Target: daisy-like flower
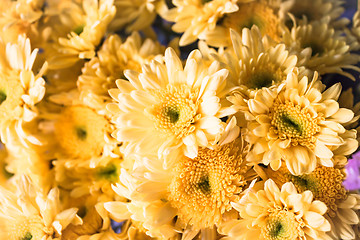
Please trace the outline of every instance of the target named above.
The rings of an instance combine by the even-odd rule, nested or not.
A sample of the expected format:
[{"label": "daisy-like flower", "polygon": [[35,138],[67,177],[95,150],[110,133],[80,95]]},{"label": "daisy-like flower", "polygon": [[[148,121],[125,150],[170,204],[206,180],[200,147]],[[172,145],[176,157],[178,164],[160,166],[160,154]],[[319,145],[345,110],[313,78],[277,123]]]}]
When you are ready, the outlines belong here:
[{"label": "daisy-like flower", "polygon": [[[221,0],[205,1],[197,0],[193,1],[185,0],[173,1],[173,3],[176,6],[163,14],[161,16],[167,20],[176,23],[172,26],[173,31],[180,33],[184,33],[181,37],[179,42],[180,46],[184,46],[189,44],[197,40],[201,36],[206,34],[207,31],[213,30],[216,26],[217,22],[227,13],[235,12],[239,9],[237,5],[238,1],[230,0]],[[252,0],[242,0],[239,2],[247,2]]]},{"label": "daisy-like flower", "polygon": [[[49,67],[53,69],[65,68],[73,65],[81,59],[90,59],[95,56],[96,48],[100,43],[107,30],[107,27],[115,15],[116,9],[113,3],[113,0],[84,0],[82,3],[82,7],[74,14],[79,14],[76,19],[73,15],[66,24],[72,28],[71,32],[65,37],[60,37],[54,41],[56,41],[54,47],[57,52],[55,56],[50,56],[52,57],[49,61]],[[68,14],[73,14],[72,12]]]},{"label": "daisy-like flower", "polygon": [[[194,230],[212,226],[220,223],[223,214],[231,210],[233,206],[229,205],[231,201],[238,201],[242,192],[249,186],[250,181],[254,175],[250,167],[246,166],[245,163],[243,144],[237,141],[224,145],[217,150],[201,149],[198,156],[193,159],[187,158],[180,160],[175,170],[174,176],[169,188],[170,193],[169,198],[173,207],[177,208],[179,218],[185,223],[192,225]],[[202,214],[206,211],[206,215]]]},{"label": "daisy-like flower", "polygon": [[97,53],[97,57],[92,58],[89,62],[86,63],[79,78],[77,83],[80,93],[80,98],[89,103],[98,100],[96,105],[105,104],[112,101],[112,99],[108,93],[108,90],[116,87],[115,80],[120,78],[124,78],[123,72],[125,69],[129,69],[137,71],[141,71],[141,65],[149,62],[157,57],[161,57],[164,51],[160,45],[160,44],[148,39],[142,42],[140,35],[135,32],[124,41],[123,43],[121,39],[118,35],[110,35],[104,42],[101,48]]},{"label": "daisy-like flower", "polygon": [[241,35],[235,31],[231,31],[232,47],[224,53],[225,63],[227,64],[230,71],[230,79],[235,86],[239,87],[249,94],[253,91],[266,87],[276,87],[285,80],[287,75],[292,72],[297,63],[297,57],[294,55],[290,55],[284,44],[277,44],[269,39],[267,36],[262,37],[259,27],[255,26],[250,29],[244,28]]},{"label": "daisy-like flower", "polygon": [[44,240],[55,239],[61,239],[62,231],[71,223],[78,224],[82,223],[81,219],[76,215],[77,209],[73,208],[62,210],[59,198],[59,190],[56,188],[50,190],[47,196],[42,194],[39,190],[35,189],[30,181],[27,177],[23,176],[17,181],[16,185],[18,189],[16,193],[10,192],[2,188],[0,190],[0,228],[1,226],[0,238],[12,240],[25,239],[40,239]]},{"label": "daisy-like flower", "polygon": [[353,80],[355,80],[354,76],[347,72],[343,71],[343,69],[352,69],[359,72],[360,68],[354,66],[359,60],[359,55],[350,52],[350,47],[347,43],[342,31],[336,30],[327,24],[317,21],[307,24],[306,23],[295,26],[289,31],[285,31],[283,35],[283,41],[289,49],[290,52],[298,56],[299,65],[304,66],[314,71],[320,72],[318,74],[335,73],[341,74]]},{"label": "daisy-like flower", "polygon": [[[270,164],[271,168],[275,170],[279,169],[283,160],[287,167],[292,174],[297,175],[305,173],[309,173],[315,169],[317,163],[326,166],[333,166],[334,164],[332,159],[334,155],[346,155],[350,154],[356,150],[357,146],[352,147],[345,153],[338,152],[337,148],[348,145],[351,141],[346,141],[345,138],[355,138],[355,135],[348,134],[342,124],[351,121],[354,115],[351,110],[344,108],[340,108],[337,102],[341,89],[341,84],[335,84],[324,92],[324,86],[317,78],[317,74],[315,74],[313,79],[309,82],[307,76],[299,79],[295,71],[288,75],[284,84],[273,90],[265,89],[257,92],[252,99],[245,100],[248,110],[245,110],[245,115],[248,120],[248,133],[246,138],[253,146],[247,157],[247,160],[255,164],[262,163],[266,165]],[[235,93],[231,101],[236,102],[241,102],[241,95]]]},{"label": "daisy-like flower", "polygon": [[[194,237],[200,232],[210,229],[233,216],[230,201],[238,201],[245,192],[256,175],[250,166],[246,165],[245,156],[247,152],[246,146],[240,139],[236,140],[222,145],[215,149],[199,148],[198,156],[193,159],[183,156],[171,171],[164,169],[161,162],[156,159],[144,159],[144,167],[138,167],[133,174],[135,178],[132,182],[138,181],[131,186],[125,187],[124,176],[120,175],[122,184],[118,184],[113,188],[117,193],[125,195],[132,201],[128,203],[106,203],[105,207],[117,221],[124,219],[123,214],[116,207],[120,205],[130,211],[131,219],[142,222],[142,226],[146,229],[148,234],[153,237],[161,237],[155,232],[165,228],[170,237],[174,235],[176,229]],[[141,215],[150,217],[145,219]]]},{"label": "daisy-like flower", "polygon": [[243,3],[238,4],[239,9],[236,11],[231,13],[225,14],[221,22],[216,25],[215,29],[212,30],[208,30],[204,37],[201,38],[206,41],[209,45],[216,46],[231,46],[230,29],[232,29],[239,33],[241,33],[244,28],[252,29],[252,26],[257,26],[262,36],[268,35],[270,37],[274,40],[278,42],[281,36],[281,29],[280,20],[276,13],[275,7],[270,5],[268,0],[259,0]]},{"label": "daisy-like flower", "polygon": [[330,224],[323,216],[327,209],[326,205],[322,202],[317,200],[313,200],[313,194],[309,190],[302,193],[298,193],[295,187],[292,183],[286,183],[280,188],[270,179],[264,183],[264,190],[251,191],[240,201],[232,204],[239,212],[241,219],[233,221],[223,225],[220,229],[221,233],[229,235],[225,239],[249,239],[272,240],[277,239],[281,240],[290,239],[330,239],[325,232],[330,231]]},{"label": "daisy-like flower", "polygon": [[111,103],[107,105],[108,110],[114,114],[113,120],[117,128],[112,134],[118,141],[126,143],[125,155],[132,154],[144,155],[153,153],[158,154],[159,158],[166,157],[164,164],[169,168],[176,160],[178,155],[184,151],[186,156],[193,158],[197,156],[198,146],[209,146],[217,143],[227,124],[219,119],[234,112],[231,108],[221,107],[220,100],[228,92],[226,85],[227,70],[222,68],[220,63],[215,61],[209,66],[202,57],[199,51],[195,50],[189,56],[184,67],[173,49],[168,48],[165,53],[165,63],[153,61],[148,65],[143,65],[141,73],[127,69],[124,73],[128,80],[116,80],[118,89],[111,89],[109,93],[118,103]]},{"label": "daisy-like flower", "polygon": [[355,233],[352,229],[352,225],[355,225],[359,223],[359,219],[356,212],[360,207],[356,194],[348,193],[342,184],[345,178],[345,173],[343,168],[333,167],[318,166],[311,173],[294,176],[288,171],[286,167],[282,167],[276,171],[269,169],[264,169],[267,177],[273,179],[279,186],[287,182],[292,182],[299,193],[301,193],[307,190],[311,191],[314,195],[314,199],[324,202],[328,209],[324,216],[330,223],[332,227],[331,232],[327,233],[334,239],[355,239]]},{"label": "daisy-like flower", "polygon": [[49,96],[50,102],[58,104],[53,112],[45,110],[42,114],[44,120],[41,124],[41,128],[47,138],[52,140],[48,140],[48,150],[56,159],[66,161],[65,165],[69,168],[76,166],[80,166],[84,167],[93,168],[100,165],[104,166],[113,158],[119,158],[121,155],[118,149],[118,143],[115,139],[111,137],[111,133],[115,130],[108,117],[109,113],[104,109],[104,105],[93,104],[94,100],[88,102],[79,100],[79,93],[76,88],[69,92],[64,92]]},{"label": "daisy-like flower", "polygon": [[40,71],[35,75],[32,69],[38,50],[31,51],[30,41],[24,35],[20,35],[17,42],[13,44],[11,43],[5,44],[0,41],[0,122],[1,140],[6,144],[10,142],[27,146],[31,143],[40,144],[38,139],[31,135],[28,129],[25,129],[24,125],[32,121],[37,115],[37,109],[35,105],[41,101],[45,93],[45,83],[43,78],[41,77],[46,68],[47,64],[45,63]]},{"label": "daisy-like flower", "polygon": [[94,156],[100,156],[106,143],[105,136],[109,131],[110,129],[108,121],[103,116],[99,115],[91,108],[84,106],[70,106],[65,108],[64,108],[55,124],[55,135],[63,153],[67,156],[73,158],[90,158]]}]

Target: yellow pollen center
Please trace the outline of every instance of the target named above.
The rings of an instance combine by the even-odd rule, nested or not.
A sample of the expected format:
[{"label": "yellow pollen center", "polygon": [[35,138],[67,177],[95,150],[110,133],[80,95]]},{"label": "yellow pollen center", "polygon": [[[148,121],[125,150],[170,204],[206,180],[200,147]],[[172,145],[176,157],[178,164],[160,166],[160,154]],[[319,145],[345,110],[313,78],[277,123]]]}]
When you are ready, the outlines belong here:
[{"label": "yellow pollen center", "polygon": [[280,22],[278,17],[274,13],[272,9],[264,3],[260,3],[255,1],[254,2],[239,4],[239,10],[226,16],[223,23],[226,28],[231,28],[241,33],[243,28],[250,28],[255,25],[258,27],[262,35],[268,35],[272,38],[278,42],[280,34],[278,27]]},{"label": "yellow pollen center", "polygon": [[108,121],[103,116],[99,115],[90,108],[83,106],[72,106],[64,109],[55,125],[55,131],[56,137],[65,155],[82,159],[89,158],[100,155],[105,144],[105,135],[109,127]]},{"label": "yellow pollen center", "polygon": [[295,146],[299,144],[307,147],[313,148],[315,143],[316,139],[314,135],[320,131],[320,126],[317,125],[321,120],[321,116],[313,117],[308,109],[297,106],[290,102],[284,103],[286,104],[275,102],[273,107],[270,113],[271,119],[271,130],[277,134],[279,138],[283,140],[287,139],[291,139],[291,143]]},{"label": "yellow pollen center", "polygon": [[14,222],[12,226],[10,226],[9,231],[10,236],[9,240],[34,240],[41,239],[48,234],[44,231],[45,227],[40,216],[35,216],[31,217],[28,217]]},{"label": "yellow pollen center", "polygon": [[269,63],[265,66],[261,65],[257,66],[255,66],[251,72],[247,73],[247,77],[246,75],[243,79],[240,79],[240,84],[244,84],[246,86],[251,89],[260,89],[264,87],[270,87],[273,85],[277,84],[286,78],[286,74],[282,71],[280,67],[274,65],[274,64]]},{"label": "yellow pollen center", "polygon": [[152,107],[148,112],[150,113],[150,117],[154,120],[156,129],[166,134],[175,135],[178,139],[188,135],[194,131],[195,129],[194,123],[201,117],[197,112],[199,103],[196,99],[198,95],[198,90],[193,91],[186,85],[176,86],[168,85],[165,90],[159,90],[154,92],[155,96],[159,99],[159,104]]},{"label": "yellow pollen center", "polygon": [[236,141],[225,145],[216,150],[200,148],[197,157],[193,159],[187,158],[182,159],[175,170],[175,175],[169,188],[169,199],[174,207],[178,209],[180,218],[183,222],[192,224],[194,228],[198,229],[212,226],[220,221],[223,213],[232,209],[230,202],[239,200],[239,196],[247,186],[249,179],[244,175],[249,173],[249,167],[244,163],[242,154],[240,141]]},{"label": "yellow pollen center", "polygon": [[300,223],[295,217],[294,213],[290,212],[286,210],[281,210],[279,211],[275,211],[269,214],[266,221],[266,224],[262,230],[263,235],[265,240],[297,240],[301,231]]}]

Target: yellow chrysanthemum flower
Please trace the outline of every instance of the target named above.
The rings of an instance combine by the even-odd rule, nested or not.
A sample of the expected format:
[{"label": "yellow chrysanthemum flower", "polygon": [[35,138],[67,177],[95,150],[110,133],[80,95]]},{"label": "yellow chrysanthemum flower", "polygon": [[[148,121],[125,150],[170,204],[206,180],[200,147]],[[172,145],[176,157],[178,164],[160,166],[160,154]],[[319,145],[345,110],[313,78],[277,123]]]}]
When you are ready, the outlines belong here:
[{"label": "yellow chrysanthemum flower", "polygon": [[71,16],[65,24],[71,27],[71,32],[66,37],[60,36],[56,41],[54,48],[57,52],[50,52],[49,54],[55,54],[55,56],[51,56],[49,67],[53,69],[64,68],[72,66],[81,59],[90,59],[95,56],[96,48],[100,43],[107,30],[107,27],[115,15],[116,9],[112,0],[84,0],[82,3],[82,7],[78,7],[78,11],[69,13],[70,14],[75,14],[75,16]]},{"label": "yellow chrysanthemum flower", "polygon": [[66,161],[65,165],[70,168],[75,166],[93,168],[99,165],[106,165],[109,159],[113,158],[117,158],[121,156],[118,148],[121,144],[111,137],[111,134],[114,130],[114,126],[110,123],[109,114],[106,110],[104,105],[97,105],[92,102],[81,101],[77,89],[71,91],[49,96],[49,99],[54,103],[58,104],[57,108],[52,112],[48,109],[42,114],[44,119],[42,123],[42,129],[49,141],[48,150],[56,159]]},{"label": "yellow chrysanthemum flower", "polygon": [[326,205],[321,201],[313,200],[313,195],[310,190],[302,193],[298,193],[294,185],[289,182],[282,185],[281,189],[270,179],[264,183],[264,190],[251,191],[240,201],[232,204],[239,212],[241,220],[234,220],[224,224],[220,229],[220,233],[228,235],[226,239],[253,239],[266,240],[305,239],[330,239],[325,233],[330,230],[330,224],[323,216],[327,209]]},{"label": "yellow chrysanthemum flower", "polygon": [[2,188],[0,190],[0,227],[2,231],[0,233],[0,238],[12,240],[25,239],[61,239],[62,232],[64,228],[71,223],[80,224],[82,223],[81,219],[76,215],[77,210],[76,208],[72,208],[61,211],[62,208],[60,204],[59,195],[59,190],[55,188],[50,191],[47,196],[42,193],[35,188],[27,177],[22,176],[16,184],[17,188],[18,188],[17,193],[10,192]]},{"label": "yellow chrysanthemum flower", "polygon": [[[317,163],[326,166],[333,166],[333,161],[332,159],[334,155],[345,155],[354,152],[357,146],[343,154],[336,150],[342,146],[346,146],[350,141],[346,141],[346,138],[354,138],[353,134],[348,134],[342,124],[346,123],[352,120],[354,114],[351,110],[339,107],[337,100],[340,94],[341,88],[341,84],[336,84],[325,91],[324,86],[317,78],[317,73],[309,83],[307,76],[299,79],[296,72],[291,72],[288,76],[285,82],[277,88],[272,90],[266,89],[257,92],[252,99],[246,100],[247,110],[245,110],[245,116],[248,120],[248,133],[245,139],[253,145],[251,152],[247,155],[247,160],[255,164],[262,163],[266,165],[270,164],[271,168],[275,170],[279,169],[283,160],[287,167],[292,174],[297,175],[305,173],[309,173],[315,169]],[[241,102],[243,98],[240,94],[235,93],[231,100],[236,104]]]},{"label": "yellow chrysanthemum flower", "polygon": [[165,53],[165,64],[154,60],[148,65],[143,65],[141,73],[129,69],[124,72],[128,80],[117,80],[118,89],[111,89],[109,93],[118,103],[111,103],[107,105],[108,110],[114,114],[113,120],[117,128],[112,135],[119,141],[125,143],[125,155],[132,154],[144,155],[153,153],[158,154],[159,158],[165,157],[165,166],[170,167],[176,162],[177,156],[183,152],[189,157],[196,158],[198,146],[209,146],[216,143],[227,125],[219,119],[234,112],[230,109],[221,106],[220,99],[224,97],[228,90],[226,84],[227,70],[222,68],[220,63],[215,61],[209,66],[202,57],[199,51],[195,50],[189,56],[184,68],[179,58],[172,49],[168,48]]},{"label": "yellow chrysanthemum flower", "polygon": [[[153,237],[160,237],[159,232],[165,231],[170,238],[176,234],[175,228],[194,236],[201,232],[211,229],[222,222],[233,216],[230,202],[239,200],[256,176],[251,167],[246,165],[245,157],[247,150],[240,138],[229,143],[224,144],[215,149],[199,148],[199,155],[193,159],[184,156],[178,160],[178,164],[171,171],[164,169],[160,161],[155,158],[144,159],[144,163],[135,170],[134,176],[146,176],[147,180],[141,177],[132,179],[124,170],[120,177],[122,183],[113,188],[117,193],[130,199],[132,202],[125,203],[113,202],[104,205],[114,219],[118,221],[130,216],[132,220],[140,221],[145,229],[147,234]],[[127,209],[128,213],[119,211],[118,207],[122,209]],[[125,181],[125,176],[130,178]],[[139,217],[143,215],[149,217]]]},{"label": "yellow chrysanthemum flower", "polygon": [[104,42],[101,48],[97,53],[97,57],[92,58],[89,62],[86,63],[79,78],[77,83],[80,93],[80,97],[85,102],[90,104],[94,101],[94,105],[102,105],[112,101],[112,99],[108,93],[108,90],[116,87],[115,80],[120,78],[124,78],[123,72],[125,69],[129,69],[137,71],[141,71],[141,64],[150,63],[151,60],[161,56],[165,49],[162,49],[161,45],[147,38],[143,43],[139,34],[135,32],[123,42],[119,36],[115,35],[110,35]]},{"label": "yellow chrysanthemum flower", "polygon": [[24,35],[20,35],[17,42],[13,44],[11,43],[5,44],[0,41],[0,122],[1,140],[6,144],[10,143],[15,144],[22,144],[27,146],[31,143],[35,144],[39,144],[39,140],[33,136],[29,129],[25,129],[25,125],[33,120],[37,115],[37,109],[35,105],[41,101],[45,93],[45,80],[41,77],[46,68],[47,64],[45,64],[38,74],[35,75],[32,69],[38,50],[31,51],[30,41]]},{"label": "yellow chrysanthemum flower", "polygon": [[282,167],[276,171],[269,169],[264,169],[267,177],[272,179],[279,185],[285,184],[287,182],[292,182],[299,193],[301,193],[307,190],[311,191],[314,195],[314,199],[324,202],[328,209],[324,217],[331,223],[331,231],[327,234],[334,239],[356,239],[355,233],[352,229],[352,225],[355,225],[359,223],[359,219],[356,212],[360,207],[360,199],[358,195],[347,192],[342,183],[345,179],[345,173],[343,168],[318,166],[311,173],[295,176],[288,171],[286,167]]},{"label": "yellow chrysanthemum flower", "polygon": [[[193,1],[187,0],[181,0],[179,1],[172,1],[175,7],[162,14],[162,17],[171,22],[175,22],[172,28],[175,32],[184,33],[181,37],[179,42],[180,46],[184,46],[189,44],[195,41],[202,35],[206,34],[207,31],[212,30],[216,27],[217,22],[221,19],[224,14],[234,12],[238,10],[237,1],[233,0],[223,0],[203,1],[197,0]],[[239,2],[247,2],[252,0],[242,0]]]},{"label": "yellow chrysanthemum flower", "polygon": [[252,26],[257,26],[262,36],[268,36],[277,42],[281,41],[280,40],[281,34],[281,27],[280,20],[277,14],[275,6],[270,5],[270,1],[266,0],[257,0],[243,3],[238,3],[238,10],[231,13],[225,14],[221,22],[212,30],[208,30],[205,35],[201,39],[205,40],[209,45],[216,46],[231,46],[230,29],[232,29],[240,34],[244,28],[252,29]]},{"label": "yellow chrysanthemum flower", "polygon": [[343,71],[343,69],[352,69],[360,72],[360,69],[354,65],[359,62],[359,55],[350,52],[350,47],[347,43],[342,31],[336,30],[326,23],[318,22],[306,23],[295,26],[289,31],[285,31],[283,35],[283,41],[289,49],[292,54],[297,54],[299,65],[303,66],[319,73],[319,74],[334,73],[341,74],[353,80],[355,80],[354,76],[347,72]]}]

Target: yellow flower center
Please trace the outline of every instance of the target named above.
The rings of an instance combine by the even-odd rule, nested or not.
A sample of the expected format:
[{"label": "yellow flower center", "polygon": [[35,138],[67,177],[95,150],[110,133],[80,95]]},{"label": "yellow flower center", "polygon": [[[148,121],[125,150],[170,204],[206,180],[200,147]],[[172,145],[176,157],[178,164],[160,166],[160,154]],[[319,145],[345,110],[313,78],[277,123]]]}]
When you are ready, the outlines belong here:
[{"label": "yellow flower center", "polygon": [[323,119],[319,116],[313,117],[309,109],[305,108],[302,108],[298,105],[295,106],[292,102],[283,103],[277,102],[274,103],[273,107],[270,112],[272,126],[270,130],[277,134],[279,138],[283,140],[290,139],[293,146],[295,146],[299,144],[313,149],[316,138],[314,135],[320,131],[320,126],[317,124]]},{"label": "yellow flower center", "polygon": [[150,117],[154,120],[156,129],[166,134],[175,135],[178,139],[188,135],[194,131],[195,129],[194,123],[200,118],[200,114],[196,114],[198,109],[199,101],[197,101],[198,91],[192,91],[187,85],[183,85],[179,86],[168,85],[165,90],[159,90],[154,93],[159,100],[159,104],[152,107],[148,112],[150,113]]},{"label": "yellow flower center", "polygon": [[239,196],[247,185],[249,180],[245,174],[250,174],[249,167],[244,163],[242,154],[243,154],[240,141],[236,141],[225,145],[216,150],[200,148],[197,157],[193,159],[187,158],[182,159],[175,170],[175,176],[170,185],[169,190],[170,194],[169,198],[173,206],[178,209],[180,218],[183,222],[192,224],[194,228],[198,229],[212,226],[220,221],[223,213],[232,209],[229,201],[237,201]]},{"label": "yellow flower center", "polygon": [[327,213],[334,218],[336,214],[338,202],[347,199],[347,192],[342,183],[345,179],[345,175],[340,169],[331,167],[327,167],[319,165],[315,169],[314,171],[309,174],[305,174],[297,176],[291,175],[285,166],[282,166],[278,171],[274,172],[270,170],[266,170],[268,176],[276,181],[280,185],[291,181],[294,185],[299,193],[309,190],[313,193],[315,200],[319,200],[323,202],[327,205],[328,209]]},{"label": "yellow flower center", "polygon": [[118,166],[119,166],[120,162],[112,162],[107,165],[103,167],[98,167],[96,170],[96,174],[95,174],[98,179],[104,179],[112,183],[117,182],[119,179],[120,170]]},{"label": "yellow flower center", "polygon": [[9,240],[34,240],[41,239],[48,234],[44,232],[45,227],[40,216],[32,216],[34,217],[29,217],[17,220],[11,226],[9,230],[10,237]]},{"label": "yellow flower center", "polygon": [[84,25],[80,25],[76,27],[73,31],[78,35],[79,35],[83,32],[84,28]]},{"label": "yellow flower center", "polygon": [[270,63],[270,60],[268,60],[266,66],[262,65],[260,65],[256,66],[241,79],[240,80],[240,84],[244,85],[250,89],[260,89],[264,87],[270,87],[273,85],[277,84],[283,80],[286,79],[286,74],[278,67],[273,64]]},{"label": "yellow flower center", "polygon": [[296,219],[294,213],[288,211],[284,209],[280,211],[276,210],[268,215],[265,226],[262,228],[262,232],[264,239],[271,240],[297,240],[301,232],[300,222]]},{"label": "yellow flower center", "polygon": [[250,28],[255,25],[258,27],[262,35],[267,35],[274,39],[274,40],[278,41],[280,37],[279,26],[279,18],[275,15],[273,11],[267,4],[255,1],[252,2],[239,4],[239,10],[226,16],[223,23],[226,28],[231,28],[241,33],[243,28]]},{"label": "yellow flower center", "polygon": [[98,114],[88,107],[80,106],[72,106],[64,109],[55,125],[55,131],[56,137],[65,155],[76,158],[85,159],[100,155],[105,144],[105,135],[108,131],[109,125],[107,120],[102,116]]}]

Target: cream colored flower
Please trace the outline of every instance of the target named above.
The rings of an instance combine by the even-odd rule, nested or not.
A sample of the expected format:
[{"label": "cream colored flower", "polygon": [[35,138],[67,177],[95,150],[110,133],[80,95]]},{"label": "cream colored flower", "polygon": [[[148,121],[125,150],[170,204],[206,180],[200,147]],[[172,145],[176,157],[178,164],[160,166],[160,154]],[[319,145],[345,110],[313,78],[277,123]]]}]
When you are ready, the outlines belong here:
[{"label": "cream colored flower", "polygon": [[353,80],[355,80],[354,76],[347,72],[343,71],[343,69],[352,69],[359,72],[360,69],[354,65],[359,61],[359,55],[350,52],[350,47],[347,43],[342,31],[336,30],[326,23],[316,21],[308,24],[304,23],[294,27],[289,31],[285,31],[283,35],[283,41],[289,49],[290,52],[298,56],[299,65],[304,66],[314,71],[320,72],[318,74],[335,73],[341,74]]},{"label": "cream colored flower", "polygon": [[241,219],[226,223],[220,229],[220,233],[229,235],[225,239],[242,239],[246,240],[257,239],[261,240],[286,239],[330,239],[325,233],[330,230],[330,224],[323,216],[327,209],[326,205],[321,201],[313,200],[313,195],[310,190],[302,193],[298,193],[294,185],[289,182],[282,185],[281,189],[270,179],[265,182],[263,190],[251,191],[238,202],[232,204],[239,212]]},{"label": "cream colored flower", "polygon": [[108,92],[108,90],[116,87],[115,80],[120,78],[124,78],[123,72],[125,69],[129,69],[137,71],[141,71],[141,64],[150,63],[151,60],[161,56],[165,49],[160,46],[160,44],[148,39],[142,42],[140,35],[135,32],[124,41],[123,43],[121,39],[118,35],[110,35],[104,42],[96,57],[92,58],[89,62],[85,63],[82,73],[79,77],[77,83],[80,93],[80,98],[88,104],[104,108],[103,104],[113,101]]},{"label": "cream colored flower", "polygon": [[360,208],[359,196],[348,192],[341,183],[345,180],[345,175],[344,168],[334,167],[317,166],[311,173],[294,176],[285,167],[281,167],[277,172],[270,169],[264,169],[267,178],[272,178],[279,186],[287,182],[292,182],[299,193],[301,193],[307,190],[312,192],[315,200],[321,201],[325,203],[328,209],[324,217],[331,223],[331,231],[327,234],[334,239],[356,239],[355,233],[352,228],[355,225],[359,224],[359,218],[355,212]]},{"label": "cream colored flower", "polygon": [[246,28],[243,29],[241,35],[235,31],[231,31],[232,47],[223,54],[225,63],[227,64],[230,71],[230,80],[232,81],[233,85],[241,89],[248,95],[255,90],[262,89],[263,87],[272,88],[276,87],[286,80],[286,76],[291,72],[292,72],[297,63],[297,57],[294,55],[290,55],[284,44],[277,44],[266,36],[262,37],[261,33],[258,27],[255,26],[250,29]]},{"label": "cream colored flower", "polygon": [[230,29],[232,29],[240,34],[244,28],[252,29],[252,26],[257,26],[262,36],[268,35],[271,38],[277,42],[279,42],[281,37],[281,32],[282,26],[279,17],[277,13],[277,8],[271,5],[269,0],[257,0],[249,2],[238,3],[238,9],[237,11],[225,14],[221,22],[222,23],[217,24],[215,28],[207,31],[205,35],[200,38],[204,40],[210,45],[215,46],[231,46]]},{"label": "cream colored flower", "polygon": [[27,146],[30,144],[40,144],[38,139],[32,134],[31,129],[26,129],[25,125],[33,120],[38,115],[36,104],[41,101],[45,93],[45,82],[42,76],[46,68],[47,64],[45,63],[39,73],[35,74],[32,69],[38,50],[31,51],[30,41],[24,35],[20,35],[17,42],[13,44],[11,43],[5,44],[0,41],[0,122],[1,140],[6,144],[10,143],[18,145],[21,144]]},{"label": "cream colored flower", "polygon": [[167,236],[165,239],[175,236],[177,231],[182,231],[191,239],[201,231],[203,235],[205,230],[210,234],[210,230],[223,221],[235,216],[230,202],[239,200],[256,176],[251,167],[246,165],[245,156],[248,150],[240,138],[229,143],[224,144],[215,149],[199,148],[198,156],[193,159],[184,156],[178,159],[178,164],[171,170],[164,169],[160,160],[155,157],[143,158],[143,164],[139,163],[133,173],[133,177],[123,170],[120,176],[121,183],[117,184],[114,189],[119,195],[127,197],[132,202],[124,203],[114,202],[104,204],[114,220],[121,221],[130,217],[135,221],[139,221],[146,230],[147,234],[153,237],[162,237]]},{"label": "cream colored flower", "polygon": [[[84,0],[81,7],[74,4],[72,9],[77,10],[74,12],[69,12],[68,15],[72,15],[67,18],[63,17],[66,25],[72,29],[66,36],[61,36],[57,39],[55,39],[56,42],[54,46],[55,51],[55,56],[51,56],[49,67],[53,69],[65,68],[73,65],[78,61],[82,59],[90,59],[95,56],[96,48],[99,45],[107,30],[107,27],[115,15],[116,9],[113,4],[113,0]],[[56,37],[60,35],[54,33]],[[52,54],[51,52],[47,54]]]},{"label": "cream colored flower", "polygon": [[40,239],[44,240],[55,239],[61,239],[63,229],[71,223],[77,224],[81,224],[82,220],[76,215],[77,209],[73,208],[63,210],[60,204],[59,195],[59,190],[56,188],[50,190],[47,196],[35,188],[27,177],[23,176],[17,183],[18,192],[16,193],[10,192],[4,189],[0,188],[0,228],[1,226],[0,238],[3,239],[15,240],[22,239]]},{"label": "cream colored flower", "polygon": [[[305,173],[309,173],[315,169],[317,163],[329,167],[333,166],[333,155],[345,155],[349,152],[342,154],[337,149],[350,143],[346,138],[355,138],[355,136],[347,133],[342,124],[346,123],[352,120],[354,114],[351,110],[343,108],[339,108],[337,101],[341,91],[341,84],[335,84],[324,92],[324,85],[317,79],[317,75],[309,82],[306,76],[298,80],[297,72],[291,72],[288,76],[285,82],[276,89],[264,89],[256,93],[252,99],[246,100],[241,95],[236,93],[230,100],[236,104],[241,103],[242,99],[246,102],[248,110],[245,110],[245,116],[248,120],[248,133],[245,139],[253,145],[252,149],[246,158],[254,164],[262,163],[266,165],[270,165],[273,170],[277,170],[281,166],[281,162],[284,161],[287,167],[292,174],[297,175]],[[349,151],[356,151],[356,146]]]},{"label": "cream colored flower", "polygon": [[[223,0],[203,1],[197,0],[193,1],[187,0],[173,1],[173,3],[176,6],[165,13],[161,16],[167,20],[176,23],[172,26],[173,31],[180,33],[184,33],[181,37],[179,42],[180,46],[184,46],[189,44],[195,41],[207,32],[207,31],[212,30],[216,27],[217,22],[227,13],[235,12],[239,9],[237,5],[238,1],[232,0]],[[242,0],[239,2],[247,2],[250,0]]]},{"label": "cream colored flower", "polygon": [[62,92],[58,94],[49,96],[52,103],[58,104],[52,111],[49,107],[44,109],[43,115],[43,120],[39,125],[48,140],[48,152],[56,159],[67,162],[64,164],[69,168],[77,166],[88,168],[93,168],[106,165],[112,159],[121,157],[118,147],[122,144],[110,136],[114,130],[114,126],[110,123],[109,114],[106,110],[104,104],[93,104],[97,100],[89,101],[80,101],[78,89],[74,89],[69,92]]},{"label": "cream colored flower", "polygon": [[175,163],[178,155],[184,153],[189,157],[193,158],[197,156],[198,146],[210,146],[218,141],[227,124],[221,121],[220,118],[233,113],[233,109],[221,107],[220,100],[227,93],[226,84],[227,70],[222,68],[221,63],[214,61],[209,67],[205,62],[199,51],[195,50],[189,55],[184,69],[180,60],[172,49],[168,48],[165,53],[165,63],[153,61],[148,65],[143,65],[141,73],[130,70],[124,71],[127,80],[117,80],[118,89],[112,89],[109,93],[118,103],[111,103],[106,106],[114,115],[113,120],[117,128],[112,135],[119,141],[125,144],[125,155],[132,154],[139,154],[143,156],[154,153],[161,158],[165,157],[165,163],[166,169]]}]

